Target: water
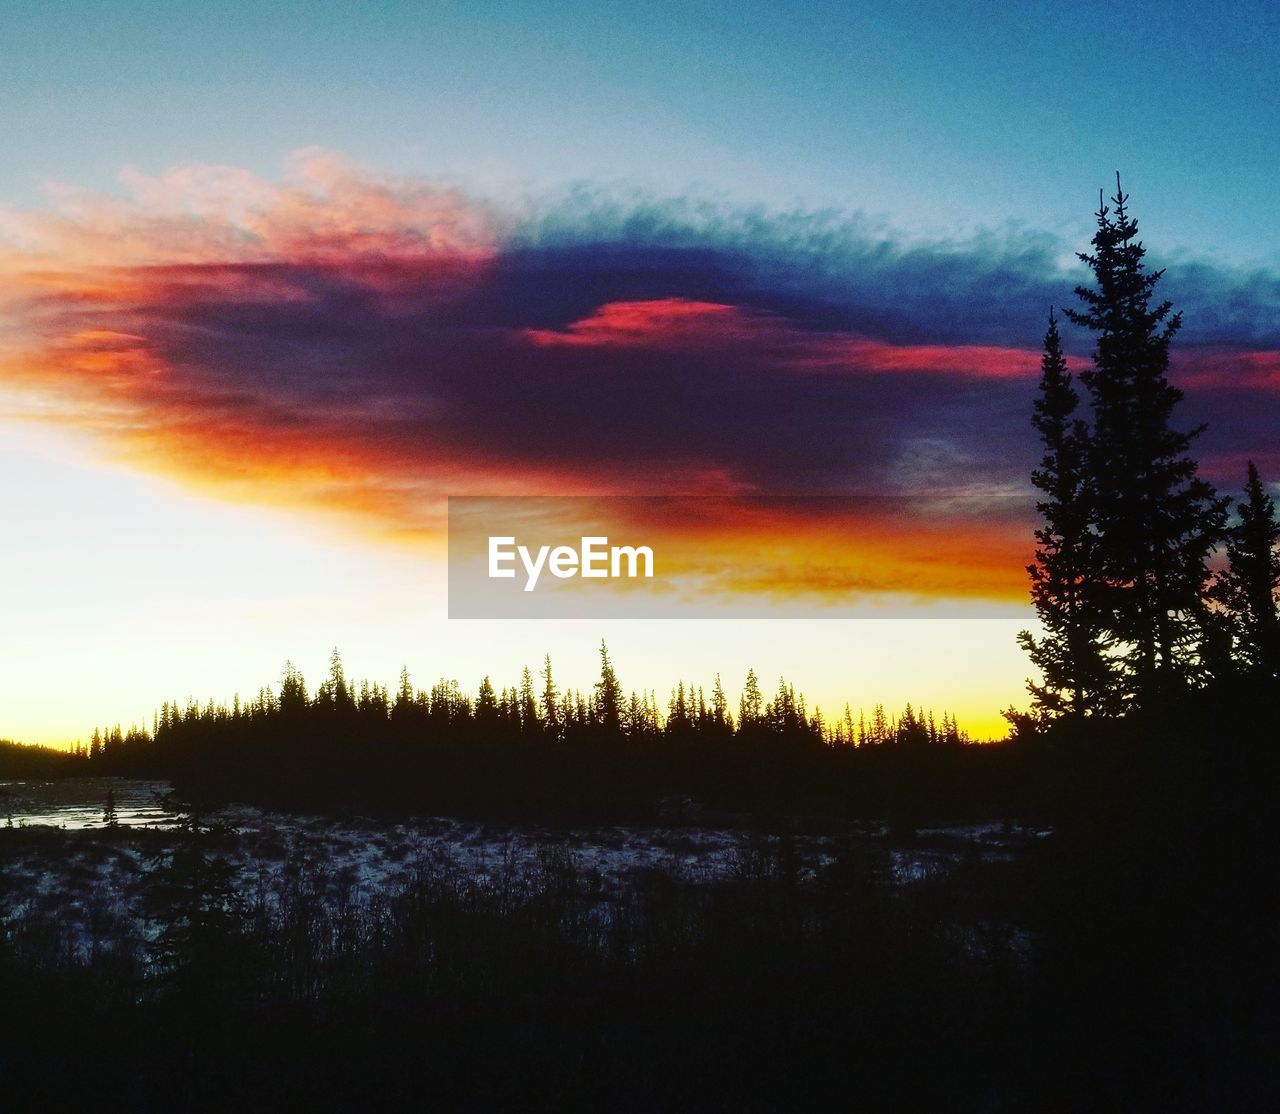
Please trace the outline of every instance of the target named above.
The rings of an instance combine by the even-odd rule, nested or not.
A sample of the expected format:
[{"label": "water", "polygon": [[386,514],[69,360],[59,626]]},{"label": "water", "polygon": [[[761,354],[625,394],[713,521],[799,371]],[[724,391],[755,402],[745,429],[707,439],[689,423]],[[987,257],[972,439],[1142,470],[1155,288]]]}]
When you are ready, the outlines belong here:
[{"label": "water", "polygon": [[164,820],[166,814],[157,806],[156,795],[170,790],[169,782],[110,778],[78,778],[41,781],[0,781],[0,825],[45,825],[76,830],[104,827],[103,815],[109,787],[114,795],[119,825],[132,827],[152,825]]}]

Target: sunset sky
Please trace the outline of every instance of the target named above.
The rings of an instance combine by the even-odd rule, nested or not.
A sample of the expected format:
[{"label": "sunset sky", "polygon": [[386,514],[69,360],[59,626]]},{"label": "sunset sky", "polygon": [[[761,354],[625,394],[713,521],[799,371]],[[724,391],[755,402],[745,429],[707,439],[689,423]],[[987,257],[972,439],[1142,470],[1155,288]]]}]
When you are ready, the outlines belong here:
[{"label": "sunset sky", "polygon": [[[880,701],[953,710],[976,733],[999,732],[998,709],[1023,699],[1027,666],[1013,635],[1032,620],[1019,567],[1026,538],[997,515],[954,514],[928,572],[913,568],[919,617],[872,620],[451,621],[446,618],[443,515],[447,495],[1026,496],[1036,447],[1028,420],[1048,307],[1070,303],[1098,192],[1120,168],[1167,294],[1185,314],[1172,375],[1186,392],[1180,423],[1210,425],[1197,447],[1206,475],[1234,492],[1251,457],[1272,484],[1280,477],[1280,144],[1273,5],[1129,4],[1130,35],[1112,6],[914,4],[589,6],[414,4],[67,5],[6,11],[0,242],[0,736],[56,744],[87,737],[95,723],[147,721],[161,700],[254,694],[290,657],[314,677],[337,644],[354,674],[392,682],[404,663],[421,685],[452,676],[472,690],[486,671],[501,688],[550,651],[564,684],[588,686],[603,636],[629,689],[724,679],[734,697],[749,666],[770,686],[784,673],[830,714]],[[767,575],[744,593],[810,585],[798,615],[850,584],[841,558],[855,548],[898,570],[891,530],[872,519],[841,532],[804,504],[786,520],[755,518],[698,533],[699,543],[772,558]],[[979,594],[992,618],[947,618],[949,604]],[[1065,338],[1079,368],[1089,343],[1068,327]]]}]

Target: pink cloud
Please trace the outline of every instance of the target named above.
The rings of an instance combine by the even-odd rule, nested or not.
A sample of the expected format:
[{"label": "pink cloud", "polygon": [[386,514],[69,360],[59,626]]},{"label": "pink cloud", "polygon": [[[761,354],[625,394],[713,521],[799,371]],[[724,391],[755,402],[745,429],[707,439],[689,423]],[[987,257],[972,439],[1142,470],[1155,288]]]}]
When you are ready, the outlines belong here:
[{"label": "pink cloud", "polygon": [[211,165],[178,166],[154,177],[130,168],[120,174],[123,196],[112,196],[58,184],[47,186],[48,207],[37,211],[0,207],[0,273],[74,269],[300,261],[348,264],[357,261],[415,258],[428,254],[484,259],[494,254],[500,224],[493,210],[462,193],[418,180],[375,175],[333,153],[310,148],[290,158],[282,182],[270,182],[240,168]]},{"label": "pink cloud", "polygon": [[[902,345],[845,332],[806,330],[779,315],[738,306],[674,298],[611,303],[560,330],[527,330],[525,339],[541,347],[687,349],[692,347],[729,349],[744,346],[769,352],[792,370],[857,373],[950,374],[988,378],[1031,379],[1039,375],[1040,352],[1026,348],[970,345]],[[1073,357],[1067,362],[1076,371],[1088,366],[1088,360]]]},{"label": "pink cloud", "polygon": [[1173,355],[1176,382],[1187,391],[1262,393],[1280,396],[1280,350],[1249,350],[1216,347],[1184,350]]}]

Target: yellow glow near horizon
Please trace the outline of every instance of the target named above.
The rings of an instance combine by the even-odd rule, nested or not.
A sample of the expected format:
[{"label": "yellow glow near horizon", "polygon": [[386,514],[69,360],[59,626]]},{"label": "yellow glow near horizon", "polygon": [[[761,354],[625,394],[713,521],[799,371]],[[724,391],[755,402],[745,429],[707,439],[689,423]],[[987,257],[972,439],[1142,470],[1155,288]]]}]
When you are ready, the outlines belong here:
[{"label": "yellow glow near horizon", "polygon": [[656,689],[661,702],[680,679],[710,688],[718,671],[734,702],[748,668],[754,668],[768,693],[783,674],[831,719],[882,702],[894,713],[906,703],[953,711],[975,736],[1003,735],[999,709],[1023,699],[1027,665],[1013,638],[1030,616],[998,620],[448,621],[440,561],[378,542],[315,517],[222,502],[109,465],[69,434],[40,425],[0,422],[0,520],[6,525],[0,563],[0,736],[61,746],[87,738],[95,724],[145,722],[165,699],[228,700],[276,682],[286,657],[314,679],[324,672],[331,647],[340,647],[350,674],[392,684],[404,664],[424,688],[440,677],[456,678],[470,692],[487,673],[498,687],[517,682],[524,664],[536,670],[549,651],[561,687],[589,688],[596,676],[598,642],[607,641],[625,687]]}]

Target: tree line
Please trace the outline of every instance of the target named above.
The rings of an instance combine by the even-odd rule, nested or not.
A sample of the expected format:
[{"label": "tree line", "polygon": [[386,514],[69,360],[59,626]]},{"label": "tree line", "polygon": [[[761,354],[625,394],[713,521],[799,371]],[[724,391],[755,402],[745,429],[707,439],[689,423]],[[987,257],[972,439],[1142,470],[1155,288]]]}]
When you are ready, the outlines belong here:
[{"label": "tree line", "polygon": [[406,666],[395,688],[348,677],[338,649],[332,651],[328,676],[312,690],[293,662],[285,662],[279,687],[265,686],[248,702],[236,696],[231,703],[164,701],[150,726],[95,728],[89,744],[76,743],[73,754],[101,769],[117,766],[143,749],[214,743],[220,730],[251,728],[261,735],[308,726],[319,731],[372,740],[555,744],[771,742],[819,748],[961,745],[974,741],[950,712],[935,713],[907,704],[899,715],[890,715],[882,703],[855,716],[847,703],[840,717],[830,722],[789,682],[781,678],[773,695],[767,698],[754,670],[749,670],[734,711],[718,674],[710,688],[680,681],[662,705],[654,690],[625,693],[605,644],[601,643],[599,678],[588,692],[558,688],[549,654],[537,676],[526,666],[518,683],[497,689],[486,674],[473,695],[463,691],[457,680],[441,679],[429,688],[416,688]]},{"label": "tree line", "polygon": [[1031,481],[1040,493],[1036,559],[1028,569],[1042,633],[1019,635],[1042,679],[1029,685],[1037,714],[1044,719],[1113,716],[1158,705],[1182,693],[1226,682],[1268,688],[1280,677],[1280,530],[1273,502],[1253,462],[1248,463],[1244,497],[1235,508],[1200,475],[1190,447],[1205,427],[1181,430],[1173,419],[1183,394],[1168,379],[1170,348],[1183,320],[1168,301],[1155,298],[1163,271],[1150,269],[1118,176],[1110,206],[1100,197],[1091,252],[1079,253],[1094,282],[1075,288],[1081,308],[1064,310],[1068,321],[1093,335],[1092,365],[1079,376],[1089,405],[1088,416],[1068,365],[1056,316],[1050,311],[1033,422],[1045,450]]}]

